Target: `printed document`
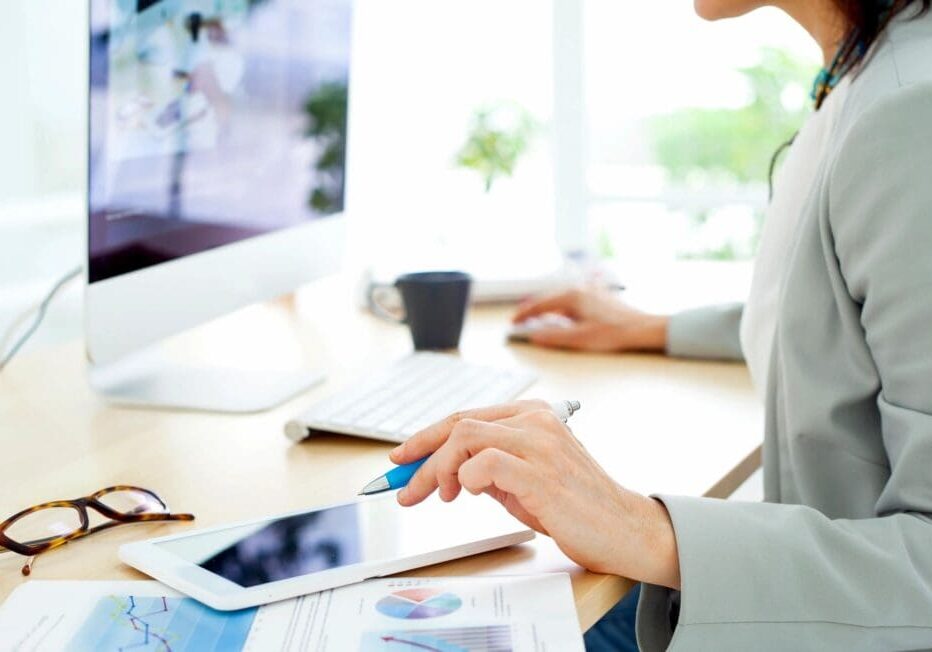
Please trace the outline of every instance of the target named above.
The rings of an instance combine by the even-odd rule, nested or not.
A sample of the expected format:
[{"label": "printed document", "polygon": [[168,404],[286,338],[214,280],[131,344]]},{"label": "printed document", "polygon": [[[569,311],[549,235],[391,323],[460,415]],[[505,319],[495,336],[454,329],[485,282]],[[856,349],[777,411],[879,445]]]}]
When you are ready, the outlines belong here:
[{"label": "printed document", "polygon": [[245,651],[358,652],[583,652],[583,646],[568,574],[504,577],[378,579],[252,609],[233,612],[215,611],[156,582],[29,581],[15,590],[0,610],[0,651],[87,651],[102,652],[124,650],[163,652]]}]

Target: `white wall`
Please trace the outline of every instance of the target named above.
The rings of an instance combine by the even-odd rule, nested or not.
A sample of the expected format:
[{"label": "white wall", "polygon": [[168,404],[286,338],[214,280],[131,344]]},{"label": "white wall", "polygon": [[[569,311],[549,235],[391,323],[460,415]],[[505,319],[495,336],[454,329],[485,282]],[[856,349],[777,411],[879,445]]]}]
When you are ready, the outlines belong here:
[{"label": "white wall", "polygon": [[[81,219],[85,161],[84,126],[86,115],[86,0],[0,0],[0,77],[3,81],[3,91],[0,95],[0,332],[45,293],[52,282],[81,261],[82,225]],[[27,350],[75,337],[80,331],[80,283],[74,283],[54,302],[41,329],[27,345]]]},{"label": "white wall", "polygon": [[[4,91],[0,106],[0,142],[3,146],[0,156],[0,204],[40,198],[74,197],[82,192],[84,169],[84,134],[86,83],[86,2],[78,0],[3,0],[3,19],[0,23],[0,41],[2,48],[0,59],[0,79],[4,79]],[[0,220],[13,218],[9,211],[0,210]]]},{"label": "white wall", "polygon": [[[387,261],[400,265],[455,266],[505,257],[518,233],[537,233],[543,241],[553,242],[552,175],[547,127],[552,110],[551,2],[535,0],[358,0],[356,22],[352,96],[349,205],[356,223],[357,254],[364,262]],[[473,112],[483,104],[503,100],[516,102],[527,108],[544,127],[532,153],[519,165],[515,179],[503,183],[485,198],[478,175],[456,170],[453,158],[466,137]],[[524,251],[541,247],[528,243]]]}]

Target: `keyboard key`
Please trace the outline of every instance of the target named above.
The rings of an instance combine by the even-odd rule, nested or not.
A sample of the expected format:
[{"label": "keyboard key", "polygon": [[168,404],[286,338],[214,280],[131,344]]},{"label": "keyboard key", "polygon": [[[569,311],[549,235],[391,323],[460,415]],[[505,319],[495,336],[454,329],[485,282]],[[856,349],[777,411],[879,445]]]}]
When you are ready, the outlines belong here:
[{"label": "keyboard key", "polygon": [[532,374],[519,370],[506,370],[471,364],[456,356],[436,353],[415,353],[391,366],[368,375],[358,383],[312,406],[287,426],[288,433],[300,432],[303,427],[396,442],[403,441],[415,433],[457,411],[513,400],[536,380]]}]

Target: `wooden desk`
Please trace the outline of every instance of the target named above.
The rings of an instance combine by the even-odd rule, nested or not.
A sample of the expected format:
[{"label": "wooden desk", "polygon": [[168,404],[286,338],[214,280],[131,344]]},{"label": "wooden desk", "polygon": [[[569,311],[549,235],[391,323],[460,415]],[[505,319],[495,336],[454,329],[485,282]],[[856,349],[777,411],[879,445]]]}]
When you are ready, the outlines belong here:
[{"label": "wooden desk", "polygon": [[[17,359],[0,378],[0,519],[39,502],[81,496],[113,484],[132,484],[156,490],[174,510],[195,512],[198,528],[350,499],[365,482],[386,469],[388,445],[346,437],[323,437],[294,446],[281,434],[285,420],[373,367],[405,355],[411,347],[406,328],[380,321],[356,309],[347,287],[334,279],[302,290],[295,300],[247,309],[169,345],[172,355],[220,360],[240,351],[238,364],[263,366],[301,359],[330,371],[329,382],[268,413],[244,416],[136,410],[109,406],[91,392],[85,383],[82,346],[79,342]],[[548,399],[577,398],[584,408],[573,420],[573,429],[614,477],[634,490],[725,497],[759,465],[762,413],[743,366],[670,360],[657,356],[584,355],[505,345],[503,339],[510,308],[473,309],[462,342],[462,355],[472,361],[531,367],[542,377],[527,394]],[[587,629],[630,588],[629,580],[586,572],[569,561],[548,538],[539,537],[532,543],[422,570],[425,575],[504,574],[570,571],[580,620]],[[117,561],[117,548],[121,543],[183,531],[191,526],[173,524],[123,526],[40,556],[31,577],[43,579],[137,579],[143,576]],[[23,558],[4,554],[0,558],[0,601],[25,579],[19,573]]]}]

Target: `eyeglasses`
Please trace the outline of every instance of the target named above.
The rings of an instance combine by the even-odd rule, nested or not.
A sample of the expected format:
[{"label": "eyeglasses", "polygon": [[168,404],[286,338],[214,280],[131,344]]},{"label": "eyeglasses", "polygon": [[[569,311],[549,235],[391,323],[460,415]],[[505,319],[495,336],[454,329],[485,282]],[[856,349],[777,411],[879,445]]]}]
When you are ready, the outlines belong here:
[{"label": "eyeglasses", "polygon": [[[137,487],[127,486],[115,486],[103,489],[89,496],[72,500],[48,502],[21,511],[0,524],[0,553],[11,552],[30,557],[22,569],[23,575],[29,575],[35,558],[40,554],[72,541],[121,524],[155,521],[193,521],[195,517],[191,514],[171,514],[166,503],[151,491]],[[109,520],[90,527],[89,507]]]}]

